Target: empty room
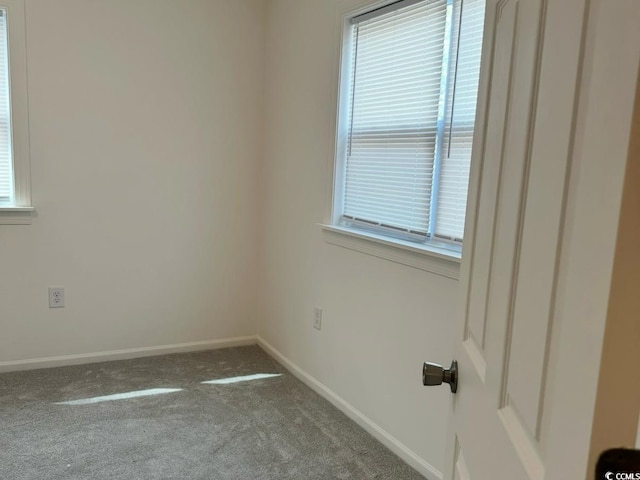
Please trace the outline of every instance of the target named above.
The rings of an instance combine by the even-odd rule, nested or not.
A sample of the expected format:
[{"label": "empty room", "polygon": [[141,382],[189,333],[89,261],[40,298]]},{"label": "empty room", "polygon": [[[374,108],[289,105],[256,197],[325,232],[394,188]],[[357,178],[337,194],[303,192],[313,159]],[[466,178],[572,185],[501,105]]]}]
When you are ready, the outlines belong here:
[{"label": "empty room", "polygon": [[640,83],[640,2],[636,0],[0,0],[0,480],[186,479],[599,480],[640,479]]}]

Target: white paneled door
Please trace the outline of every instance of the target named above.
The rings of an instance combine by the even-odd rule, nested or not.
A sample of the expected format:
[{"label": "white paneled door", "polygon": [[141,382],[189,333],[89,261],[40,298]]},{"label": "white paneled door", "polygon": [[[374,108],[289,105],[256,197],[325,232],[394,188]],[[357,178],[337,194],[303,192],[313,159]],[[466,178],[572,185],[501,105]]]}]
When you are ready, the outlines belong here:
[{"label": "white paneled door", "polygon": [[461,280],[461,309],[455,355],[459,363],[459,387],[451,402],[447,480],[585,480],[589,438],[609,289],[619,207],[640,46],[640,2],[621,0],[487,0],[482,70]]}]

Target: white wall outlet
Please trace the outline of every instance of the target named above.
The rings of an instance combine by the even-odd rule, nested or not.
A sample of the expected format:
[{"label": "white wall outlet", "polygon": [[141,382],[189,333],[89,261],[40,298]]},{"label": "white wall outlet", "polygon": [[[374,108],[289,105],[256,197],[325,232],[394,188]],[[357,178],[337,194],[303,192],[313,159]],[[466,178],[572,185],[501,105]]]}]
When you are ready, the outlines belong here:
[{"label": "white wall outlet", "polygon": [[318,330],[321,330],[322,326],[322,309],[318,307],[314,307],[313,316],[313,327]]},{"label": "white wall outlet", "polygon": [[65,298],[64,287],[49,287],[48,291],[49,293],[49,308],[61,308],[65,306]]}]

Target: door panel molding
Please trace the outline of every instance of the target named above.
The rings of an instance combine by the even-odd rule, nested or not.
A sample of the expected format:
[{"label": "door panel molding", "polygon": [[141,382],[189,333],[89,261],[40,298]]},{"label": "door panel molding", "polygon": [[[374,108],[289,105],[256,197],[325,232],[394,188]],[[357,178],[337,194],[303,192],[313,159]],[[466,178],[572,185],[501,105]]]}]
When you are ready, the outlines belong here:
[{"label": "door panel molding", "polygon": [[458,439],[456,437],[455,446],[456,453],[455,455],[455,459],[454,480],[471,480],[471,476],[465,461]]},{"label": "door panel molding", "polygon": [[526,425],[522,422],[517,412],[512,405],[508,404],[498,412],[498,416],[510,438],[513,445],[521,461],[531,480],[544,480],[545,474],[544,463],[540,453],[539,446],[535,438],[530,435],[530,431]]},{"label": "door panel molding", "polygon": [[[505,141],[508,132],[512,98],[514,66],[517,60],[517,49],[513,47],[517,40],[519,0],[506,0],[501,3],[502,8],[496,12],[492,36],[492,45],[491,58],[503,69],[492,73],[491,78],[496,78],[496,84],[492,83],[490,96],[495,103],[487,111],[487,127],[483,132],[483,172],[475,224],[476,233],[471,238],[473,254],[469,288],[469,299],[465,322],[465,341],[473,336],[476,340],[479,352],[485,352],[488,311],[488,300],[490,295],[492,268],[495,252],[495,237],[504,166]],[[499,160],[486,159],[486,152],[499,148],[501,152]],[[500,135],[494,137],[492,126],[501,125]],[[474,254],[480,250],[489,253],[479,257]],[[504,16],[507,5],[511,14],[508,19]],[[508,62],[498,62],[504,58],[509,58]]]}]

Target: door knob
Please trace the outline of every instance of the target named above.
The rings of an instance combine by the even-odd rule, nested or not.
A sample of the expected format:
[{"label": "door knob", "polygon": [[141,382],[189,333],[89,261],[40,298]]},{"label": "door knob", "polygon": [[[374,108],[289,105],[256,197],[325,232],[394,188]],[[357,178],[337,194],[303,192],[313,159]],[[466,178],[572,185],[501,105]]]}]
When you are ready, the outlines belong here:
[{"label": "door knob", "polygon": [[444,367],[438,364],[425,362],[423,366],[423,386],[433,386],[440,385],[447,382],[450,386],[451,392],[455,394],[457,392],[458,378],[458,366],[457,361],[454,360],[451,365],[450,369],[444,369]]}]

